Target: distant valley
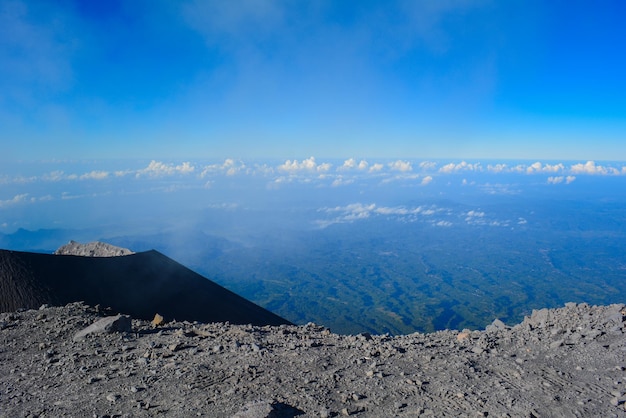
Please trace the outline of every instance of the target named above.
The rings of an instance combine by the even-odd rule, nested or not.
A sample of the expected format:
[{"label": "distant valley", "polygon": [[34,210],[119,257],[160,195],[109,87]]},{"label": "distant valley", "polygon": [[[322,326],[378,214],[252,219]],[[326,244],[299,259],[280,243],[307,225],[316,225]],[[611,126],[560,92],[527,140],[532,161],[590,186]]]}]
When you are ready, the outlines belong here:
[{"label": "distant valley", "polygon": [[[471,207],[462,205],[432,206],[453,225],[437,226],[426,216],[412,219],[402,212],[391,216],[370,216],[357,222],[336,222],[322,228],[252,232],[244,239],[230,239],[191,229],[179,229],[144,235],[97,237],[110,243],[140,251],[155,249],[248,299],[295,323],[317,322],[339,333],[365,332],[398,334],[444,329],[483,328],[497,317],[510,324],[518,322],[534,308],[559,306],[569,301],[605,304],[617,302],[626,291],[624,251],[625,233],[621,206],[602,203],[534,202],[522,206],[523,199],[506,199],[511,208],[497,207],[505,203],[501,198],[468,221],[461,223],[458,218],[471,212]],[[51,251],[68,240],[94,234],[94,231],[55,230],[21,231],[0,236],[3,248]],[[517,222],[503,225],[502,212]],[[595,216],[601,209],[602,217]]]}]

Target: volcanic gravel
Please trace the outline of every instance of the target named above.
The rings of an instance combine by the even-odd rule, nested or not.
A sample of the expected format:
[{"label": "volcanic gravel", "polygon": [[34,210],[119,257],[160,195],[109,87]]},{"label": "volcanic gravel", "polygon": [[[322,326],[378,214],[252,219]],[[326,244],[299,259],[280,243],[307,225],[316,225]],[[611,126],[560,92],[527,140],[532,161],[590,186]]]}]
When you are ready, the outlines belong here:
[{"label": "volcanic gravel", "polygon": [[398,336],[380,335],[338,335],[319,325],[263,327],[217,323],[164,322],[161,326],[123,316],[106,317],[96,308],[75,302],[66,306],[0,314],[0,417],[141,417],[160,416],[255,417],[412,416],[549,417],[554,416],[625,417],[626,369],[625,305],[596,306],[569,303],[563,308],[538,310],[511,329],[497,320],[484,331],[446,331]]}]

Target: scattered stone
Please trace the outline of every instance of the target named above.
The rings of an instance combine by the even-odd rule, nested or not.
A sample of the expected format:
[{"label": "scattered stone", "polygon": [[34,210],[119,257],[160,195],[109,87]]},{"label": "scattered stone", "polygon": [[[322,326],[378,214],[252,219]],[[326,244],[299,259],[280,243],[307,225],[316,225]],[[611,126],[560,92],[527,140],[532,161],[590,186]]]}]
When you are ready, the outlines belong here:
[{"label": "scattered stone", "polygon": [[131,318],[126,315],[117,315],[114,316],[102,318],[86,328],[78,332],[74,336],[74,341],[79,341],[83,339],[88,335],[93,334],[120,332],[132,332],[132,325]]},{"label": "scattered stone", "polygon": [[157,327],[163,325],[164,323],[164,317],[157,313],[156,313],[151,323],[153,327]]},{"label": "scattered stone", "polygon": [[527,316],[527,323],[531,325],[532,328],[543,328],[546,326],[549,319],[550,313],[548,309],[542,309],[538,310],[533,310],[529,319]]},{"label": "scattered stone", "polygon": [[109,393],[108,395],[107,393],[106,399],[111,402],[116,402],[119,398],[120,400],[121,396],[117,394],[113,393]]},{"label": "scattered stone", "polygon": [[564,340],[563,339],[559,339],[559,340],[554,341],[550,343],[549,347],[552,349],[554,349],[560,347],[564,344]]},{"label": "scattered stone", "polygon": [[466,340],[470,337],[470,333],[467,331],[463,331],[458,334],[457,335],[456,339],[458,340],[456,341],[462,341]]},{"label": "scattered stone", "polygon": [[497,331],[504,330],[507,328],[505,324],[499,319],[495,319],[492,323],[486,327],[486,331],[490,332],[494,332]]}]

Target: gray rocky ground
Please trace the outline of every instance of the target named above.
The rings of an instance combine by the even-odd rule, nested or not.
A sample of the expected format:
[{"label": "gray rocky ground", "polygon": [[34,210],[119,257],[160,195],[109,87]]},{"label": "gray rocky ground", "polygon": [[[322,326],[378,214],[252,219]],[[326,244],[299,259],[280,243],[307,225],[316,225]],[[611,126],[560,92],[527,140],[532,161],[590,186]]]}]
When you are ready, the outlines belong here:
[{"label": "gray rocky ground", "polygon": [[549,417],[553,416],[625,417],[626,365],[625,305],[593,306],[572,303],[555,310],[539,310],[511,329],[497,320],[484,331],[449,331],[401,336],[337,335],[318,325],[265,327],[173,322],[159,326],[126,317],[102,319],[99,309],[76,303],[65,306],[0,314],[0,417],[58,417],[205,416],[210,417],[381,416]]},{"label": "gray rocky ground", "polygon": [[134,252],[128,249],[97,241],[84,244],[72,240],[67,244],[60,247],[53,253],[56,255],[72,255],[94,257],[109,257],[122,256],[134,254]]}]

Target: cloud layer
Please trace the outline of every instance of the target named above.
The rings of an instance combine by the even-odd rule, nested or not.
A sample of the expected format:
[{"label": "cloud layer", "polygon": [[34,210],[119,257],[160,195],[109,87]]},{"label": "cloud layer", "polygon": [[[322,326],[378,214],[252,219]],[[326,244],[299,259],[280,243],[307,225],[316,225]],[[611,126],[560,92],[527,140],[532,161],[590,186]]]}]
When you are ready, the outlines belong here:
[{"label": "cloud layer", "polygon": [[[392,161],[368,161],[364,159],[357,160],[353,158],[342,161],[318,161],[314,156],[301,160],[286,160],[281,163],[267,163],[249,162],[228,158],[221,162],[208,164],[186,161],[176,163],[153,160],[143,167],[111,170],[104,167],[82,172],[67,173],[65,169],[54,170],[36,175],[27,176],[8,173],[0,173],[0,184],[15,183],[73,181],[78,180],[105,180],[115,177],[158,178],[186,176],[200,178],[225,175],[232,176],[239,174],[280,178],[286,176],[327,178],[345,180],[351,176],[356,178],[375,177],[409,178],[425,185],[445,175],[474,173],[479,174],[491,174],[546,175],[549,183],[554,184],[574,182],[577,176],[591,175],[598,176],[626,176],[626,163],[607,163],[599,164],[593,161],[566,163],[543,163],[538,161],[531,163],[490,163],[485,165],[480,162],[449,162],[396,160]],[[107,161],[93,163],[93,165],[106,166]],[[59,166],[66,165],[60,162]]]},{"label": "cloud layer", "polygon": [[[280,161],[245,161],[229,158],[218,162],[184,161],[173,162],[153,160],[134,167],[128,162],[113,164],[104,160],[90,163],[31,163],[27,174],[23,174],[19,163],[10,172],[0,173],[0,209],[35,203],[43,200],[66,199],[70,196],[86,197],[111,193],[137,193],[161,191],[171,192],[196,189],[213,189],[222,185],[227,188],[230,181],[253,181],[254,187],[273,190],[300,185],[338,190],[345,188],[367,190],[372,187],[387,187],[391,184],[427,191],[453,186],[470,187],[487,194],[520,194],[523,188],[519,184],[531,182],[537,185],[567,187],[586,176],[597,178],[626,176],[626,167],[623,163],[571,162],[497,162],[461,161],[377,160],[373,159],[319,160],[312,156],[301,160],[296,159]],[[345,220],[379,214],[399,214],[384,206],[355,212],[356,208],[336,218]],[[475,214],[467,214],[475,222],[479,221]],[[446,220],[438,226],[449,226],[450,220]]]}]

